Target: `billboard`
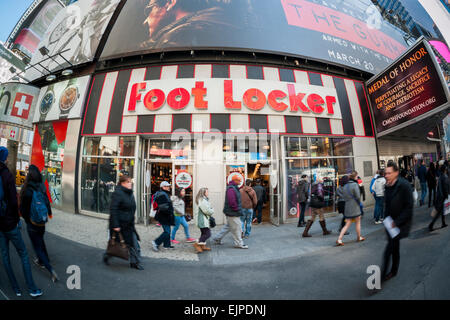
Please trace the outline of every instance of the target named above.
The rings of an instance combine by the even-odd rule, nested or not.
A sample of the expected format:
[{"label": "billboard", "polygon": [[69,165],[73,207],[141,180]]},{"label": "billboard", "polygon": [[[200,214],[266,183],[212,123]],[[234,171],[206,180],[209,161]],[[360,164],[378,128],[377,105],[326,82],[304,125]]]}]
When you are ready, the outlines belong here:
[{"label": "billboard", "polygon": [[33,86],[17,83],[6,83],[1,85],[0,86],[0,122],[3,123],[18,125],[32,130],[32,121],[34,114],[39,94],[39,88]]},{"label": "billboard", "polygon": [[382,136],[407,126],[444,109],[449,106],[449,93],[438,65],[432,49],[426,41],[421,40],[394,63],[381,73],[369,80],[366,84],[369,101],[373,111],[376,129],[378,136]]},{"label": "billboard", "polygon": [[35,112],[33,123],[63,119],[81,118],[83,105],[90,79],[90,76],[83,76],[85,77],[76,78],[52,84],[48,86],[41,88],[37,104],[38,111]]},{"label": "billboard", "polygon": [[221,49],[279,53],[314,59],[366,71],[375,74],[382,70],[405,51],[409,46],[405,37],[405,32],[389,23],[382,16],[379,8],[369,0],[330,0],[324,1],[310,0],[140,0],[127,1],[114,25],[101,56],[102,60],[161,51],[195,49]]},{"label": "billboard", "polygon": [[[65,59],[58,56],[53,59],[48,59],[40,64],[50,71],[55,71],[66,68],[69,64],[64,59],[75,65],[91,61],[94,57],[103,34],[120,0],[79,0],[69,5],[58,13],[45,33],[41,42],[39,43],[38,48],[45,47],[49,51],[48,55],[52,56],[60,52]],[[27,69],[25,77],[31,81],[44,76],[34,68]],[[43,61],[48,56],[43,56],[41,52],[37,50],[31,60],[31,65]],[[44,74],[48,73],[43,69]]]}]

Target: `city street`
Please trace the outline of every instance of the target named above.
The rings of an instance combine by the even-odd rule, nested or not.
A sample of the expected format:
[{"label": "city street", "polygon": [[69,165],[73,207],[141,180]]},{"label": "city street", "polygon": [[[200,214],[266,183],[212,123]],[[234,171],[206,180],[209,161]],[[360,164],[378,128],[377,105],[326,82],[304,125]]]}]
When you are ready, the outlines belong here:
[{"label": "city street", "polygon": [[[40,299],[189,299],[234,299],[276,299],[287,300],[304,299],[450,299],[450,278],[448,274],[448,263],[450,259],[450,228],[439,229],[429,233],[426,228],[430,220],[429,209],[424,207],[415,209],[414,223],[409,237],[401,241],[401,262],[398,276],[386,283],[379,292],[366,289],[366,281],[369,276],[366,272],[368,266],[381,264],[381,257],[386,242],[384,228],[380,224],[375,230],[371,221],[372,208],[367,208],[362,229],[367,241],[356,244],[354,226],[350,230],[352,235],[344,237],[345,247],[333,247],[337,237],[336,230],[340,217],[328,218],[328,224],[333,231],[333,235],[323,237],[317,226],[312,228],[312,238],[302,240],[295,223],[279,226],[256,226],[248,242],[250,250],[232,249],[231,235],[226,237],[222,246],[212,245],[213,252],[199,255],[199,261],[180,261],[168,259],[144,258],[145,271],[130,269],[125,261],[113,258],[109,267],[101,261],[103,250],[74,242],[47,232],[46,237],[50,256],[61,281],[53,285],[47,273],[33,265],[33,274],[38,285],[45,293]],[[66,285],[66,267],[77,264],[81,270],[81,289],[69,290]],[[0,299],[15,299],[2,265],[0,276]],[[24,293],[26,288],[17,256],[14,252],[12,256],[16,274]],[[233,262],[217,258],[227,252],[234,257]],[[292,256],[292,246],[304,246],[297,256]],[[28,237],[24,234],[28,248],[31,248]],[[27,294],[18,299],[31,299]],[[94,222],[94,218],[82,217]],[[435,226],[440,228],[440,220]],[[150,247],[145,242],[141,246]],[[176,250],[193,250],[189,248]]]}]

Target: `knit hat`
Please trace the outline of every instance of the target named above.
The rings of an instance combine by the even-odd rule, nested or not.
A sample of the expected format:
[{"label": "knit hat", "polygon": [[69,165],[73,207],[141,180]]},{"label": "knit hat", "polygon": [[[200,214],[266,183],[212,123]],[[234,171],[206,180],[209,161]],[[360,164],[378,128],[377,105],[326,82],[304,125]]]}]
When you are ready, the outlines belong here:
[{"label": "knit hat", "polygon": [[2,146],[1,148],[0,146],[0,162],[5,162],[8,156],[8,149]]}]

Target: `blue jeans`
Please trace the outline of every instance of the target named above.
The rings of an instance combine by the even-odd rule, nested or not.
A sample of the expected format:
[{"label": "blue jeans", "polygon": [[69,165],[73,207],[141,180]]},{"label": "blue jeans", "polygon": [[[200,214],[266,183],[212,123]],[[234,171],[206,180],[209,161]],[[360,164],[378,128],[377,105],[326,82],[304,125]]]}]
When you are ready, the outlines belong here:
[{"label": "blue jeans", "polygon": [[240,217],[242,224],[242,229],[244,233],[244,236],[249,236],[251,232],[251,228],[253,213],[253,209],[248,209],[242,208],[243,216]]},{"label": "blue jeans", "polygon": [[20,290],[19,286],[15,277],[11,264],[10,260],[9,245],[11,241],[21,259],[22,267],[25,278],[29,291],[32,292],[36,291],[37,289],[32,276],[31,268],[26,248],[21,235],[20,227],[18,225],[16,228],[8,232],[0,232],[0,246],[3,263],[6,272],[9,278],[11,285],[16,292]]},{"label": "blue jeans", "polygon": [[257,218],[258,223],[261,223],[262,221],[262,216],[263,202],[261,201],[260,200],[257,204],[255,211],[255,213],[254,217]]},{"label": "blue jeans", "polygon": [[186,238],[190,238],[189,230],[189,226],[184,216],[175,216],[175,225],[172,231],[171,238],[173,241],[175,238],[176,232],[177,232],[180,226],[180,223],[183,227],[185,232]]},{"label": "blue jeans", "polygon": [[163,246],[166,248],[170,247],[170,238],[171,226],[169,225],[161,225],[163,229],[163,233],[155,240],[155,242],[157,245],[158,246],[162,244],[163,242]]},{"label": "blue jeans", "polygon": [[375,203],[374,216],[375,221],[379,221],[379,220],[384,218],[384,197],[377,197],[376,195],[375,199]]},{"label": "blue jeans", "polygon": [[421,188],[421,202],[423,205],[426,196],[427,190],[427,182],[420,182]]},{"label": "blue jeans", "polygon": [[44,240],[45,227],[38,227],[31,224],[27,224],[27,228],[28,234],[33,246],[34,250],[39,261],[39,263],[43,264],[50,273],[54,270],[50,264],[49,258]]}]

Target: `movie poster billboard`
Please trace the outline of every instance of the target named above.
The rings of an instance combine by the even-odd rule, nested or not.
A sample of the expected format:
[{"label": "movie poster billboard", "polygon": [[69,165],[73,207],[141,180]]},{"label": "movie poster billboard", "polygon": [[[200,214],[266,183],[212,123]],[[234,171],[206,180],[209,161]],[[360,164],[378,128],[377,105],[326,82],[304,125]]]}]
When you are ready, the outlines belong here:
[{"label": "movie poster billboard", "polygon": [[101,60],[162,51],[200,49],[238,50],[258,52],[269,52],[313,59],[353,68],[375,74],[382,70],[405,51],[409,47],[405,32],[398,26],[394,26],[385,20],[381,14],[381,9],[369,0],[330,0],[324,1],[310,0],[149,0],[133,0],[126,3],[113,27],[101,56]]},{"label": "movie poster billboard", "polygon": [[38,48],[45,47],[48,51],[48,55],[53,56],[59,52],[63,57],[57,56],[53,59],[48,59],[43,62],[48,56],[37,50],[31,59],[31,64],[41,63],[44,68],[37,67],[42,69],[42,73],[38,72],[35,68],[28,69],[25,77],[30,80],[34,80],[48,73],[44,67],[52,72],[66,68],[70,65],[66,61],[73,65],[85,63],[93,60],[97,49],[104,32],[120,0],[79,0],[69,5],[58,13],[51,24],[48,28],[41,42],[39,43]]},{"label": "movie poster billboard", "polygon": [[430,46],[425,40],[421,40],[384,71],[371,79],[366,84],[369,101],[373,112],[376,130],[379,137],[402,128],[449,107],[449,93],[433,52]]}]

